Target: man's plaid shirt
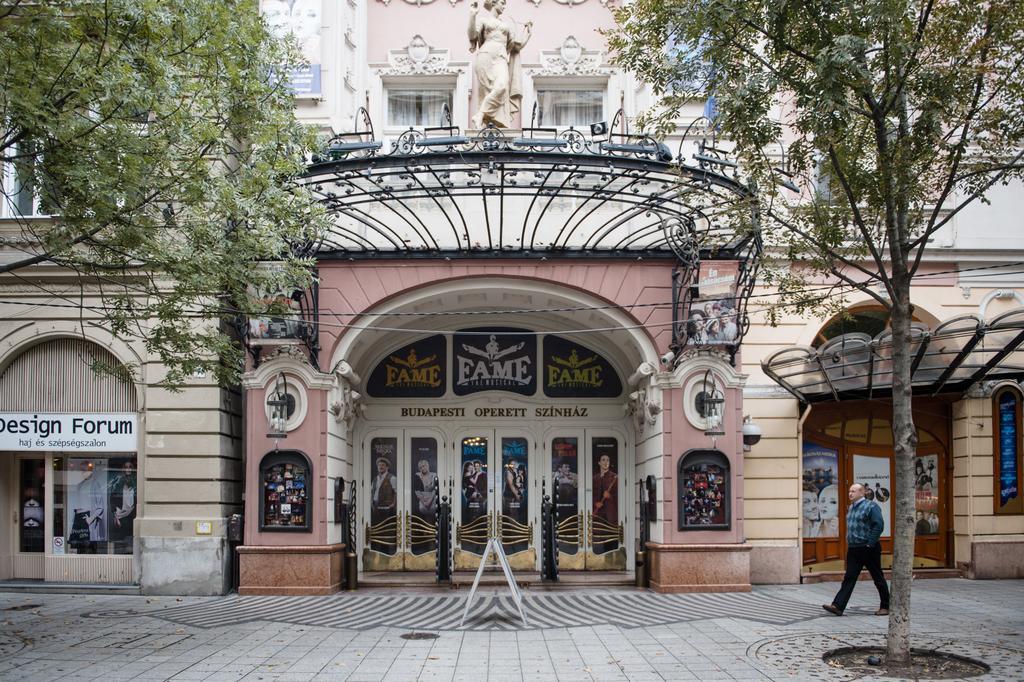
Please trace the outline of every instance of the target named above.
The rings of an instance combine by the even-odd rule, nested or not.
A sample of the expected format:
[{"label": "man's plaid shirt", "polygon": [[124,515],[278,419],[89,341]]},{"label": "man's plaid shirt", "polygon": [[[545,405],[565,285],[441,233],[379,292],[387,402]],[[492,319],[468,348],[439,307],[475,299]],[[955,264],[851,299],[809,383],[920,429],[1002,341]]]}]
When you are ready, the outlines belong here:
[{"label": "man's plaid shirt", "polygon": [[849,547],[870,546],[878,543],[884,528],[884,522],[879,505],[865,498],[861,499],[849,508],[846,519],[847,535],[847,543]]}]

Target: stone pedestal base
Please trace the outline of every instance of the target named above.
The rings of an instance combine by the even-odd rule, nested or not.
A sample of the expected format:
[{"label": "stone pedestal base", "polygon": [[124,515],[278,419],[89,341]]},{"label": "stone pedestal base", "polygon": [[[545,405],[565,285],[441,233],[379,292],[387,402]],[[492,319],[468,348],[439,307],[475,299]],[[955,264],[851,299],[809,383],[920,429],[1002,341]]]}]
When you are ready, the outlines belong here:
[{"label": "stone pedestal base", "polygon": [[750,546],[735,544],[663,544],[648,542],[647,547],[647,560],[650,566],[650,587],[659,593],[707,592],[751,592],[750,567]]},{"label": "stone pedestal base", "polygon": [[323,546],[239,546],[237,550],[239,554],[240,573],[238,594],[243,595],[323,595],[336,593],[341,588],[344,550],[343,543]]},{"label": "stone pedestal base", "polygon": [[1024,539],[1020,536],[1010,536],[1002,538],[988,539],[981,541],[975,540],[971,545],[971,562],[967,569],[967,577],[974,579],[1017,579],[1024,578]]}]

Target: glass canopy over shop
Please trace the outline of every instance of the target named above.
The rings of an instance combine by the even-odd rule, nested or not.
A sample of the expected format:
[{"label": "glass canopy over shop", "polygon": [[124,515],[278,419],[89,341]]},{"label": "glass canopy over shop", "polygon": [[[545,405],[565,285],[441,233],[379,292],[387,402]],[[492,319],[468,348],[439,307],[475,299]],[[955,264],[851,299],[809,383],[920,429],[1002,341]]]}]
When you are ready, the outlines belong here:
[{"label": "glass canopy over shop", "polygon": [[[957,316],[942,323],[933,330],[920,323],[912,324],[910,351],[912,361],[912,386],[915,394],[932,395],[963,392],[974,383],[985,380],[1019,379],[1024,377],[1024,350],[1019,349],[1024,341],[1024,308],[1017,308],[986,321],[972,315]],[[892,394],[893,338],[889,329],[873,337],[859,332],[845,334],[831,339],[816,349],[802,346],[787,347],[769,356],[762,364],[765,373],[804,403],[865,398],[881,398]]]}]

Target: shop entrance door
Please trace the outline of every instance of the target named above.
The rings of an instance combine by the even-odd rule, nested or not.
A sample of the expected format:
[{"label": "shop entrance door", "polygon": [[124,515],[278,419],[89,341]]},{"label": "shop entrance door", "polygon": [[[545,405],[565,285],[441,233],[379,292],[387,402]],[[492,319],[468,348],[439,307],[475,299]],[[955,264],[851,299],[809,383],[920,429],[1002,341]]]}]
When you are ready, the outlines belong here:
[{"label": "shop entrance door", "polygon": [[44,456],[18,455],[15,462],[16,469],[12,499],[17,505],[14,514],[16,529],[13,539],[14,558],[12,575],[13,579],[43,579],[45,570],[45,524],[46,506],[45,485],[46,461]]},{"label": "shop entrance door", "polygon": [[429,429],[392,429],[368,434],[362,450],[366,458],[362,505],[364,522],[363,571],[392,570],[433,571],[436,566],[436,543],[437,513],[441,495],[450,493],[445,482],[450,480],[443,434]]},{"label": "shop entrance door", "polygon": [[622,471],[624,462],[624,441],[620,435],[608,430],[582,429],[558,433],[548,440],[547,470],[551,484],[548,489],[555,507],[560,570],[626,570],[624,520],[628,504],[626,497],[627,485]]},{"label": "shop entrance door", "polygon": [[537,570],[536,536],[539,531],[537,520],[540,507],[536,492],[538,481],[535,469],[537,460],[529,433],[509,429],[472,429],[459,432],[455,440],[457,457],[455,463],[457,492],[452,506],[455,523],[455,569],[476,569],[489,537],[500,537],[511,567],[518,570]]}]

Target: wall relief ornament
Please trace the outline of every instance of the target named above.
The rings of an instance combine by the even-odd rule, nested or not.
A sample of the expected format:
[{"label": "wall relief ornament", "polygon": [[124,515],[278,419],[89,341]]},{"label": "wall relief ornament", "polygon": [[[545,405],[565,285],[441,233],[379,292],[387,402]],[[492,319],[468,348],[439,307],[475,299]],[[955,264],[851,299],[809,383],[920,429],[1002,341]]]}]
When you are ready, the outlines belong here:
[{"label": "wall relief ornament", "polygon": [[[559,4],[571,7],[583,4],[587,0],[554,0]],[[600,0],[600,4],[605,7],[609,7],[613,4],[614,0]],[[542,0],[530,0],[535,6],[539,6]]]},{"label": "wall relief ornament", "polygon": [[340,361],[336,366],[334,372],[336,379],[336,385],[332,388],[328,410],[338,423],[344,422],[350,430],[356,418],[365,415],[366,407],[362,402],[363,396],[352,387],[360,383],[360,378],[346,361]]},{"label": "wall relief ornament", "polygon": [[631,416],[638,435],[642,435],[647,426],[652,426],[656,423],[657,417],[663,410],[661,402],[654,397],[654,388],[645,385],[630,393],[628,402],[625,407],[627,414]]},{"label": "wall relief ornament", "polygon": [[615,71],[605,60],[600,50],[587,50],[574,36],[568,35],[560,46],[553,50],[542,50],[540,54],[541,64],[539,68],[528,69],[529,74],[535,77],[556,76],[611,76]]},{"label": "wall relief ornament", "polygon": [[[403,0],[408,4],[419,7],[431,4],[436,0]],[[391,0],[377,0],[389,7]],[[451,6],[455,6],[460,0],[448,0]],[[606,4],[607,0],[602,0],[602,4]]]},{"label": "wall relief ornament", "polygon": [[408,45],[402,49],[388,51],[388,66],[375,70],[378,76],[436,75],[455,75],[463,72],[462,67],[451,67],[450,62],[450,55],[448,49],[436,49],[430,46],[420,34],[413,36]]}]

